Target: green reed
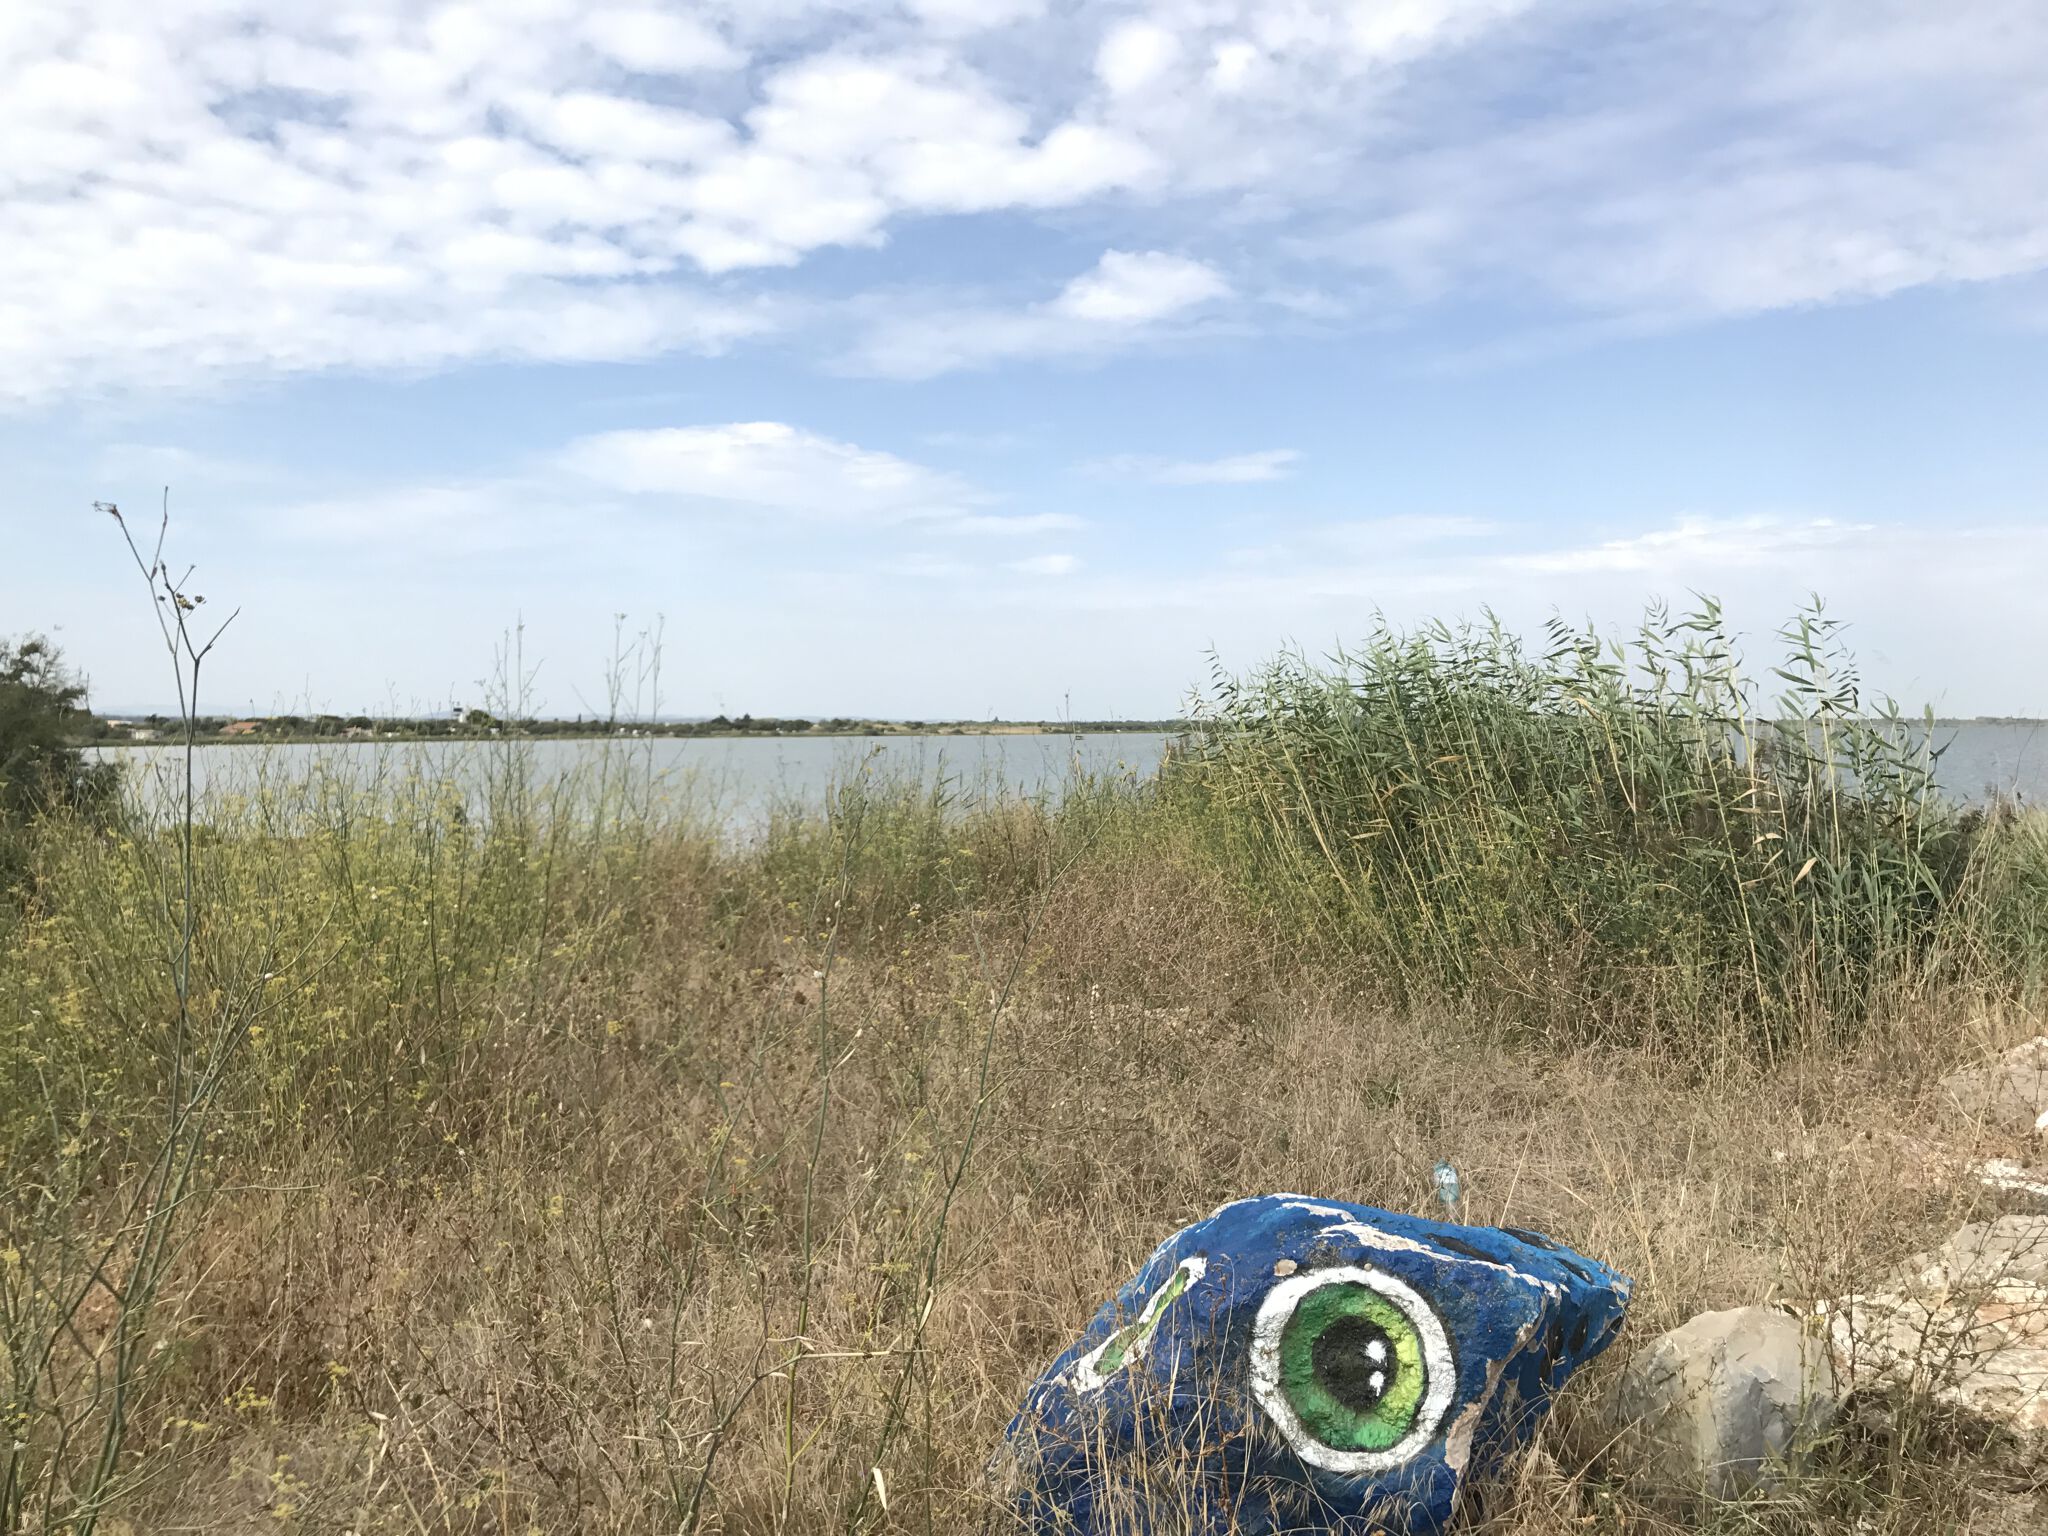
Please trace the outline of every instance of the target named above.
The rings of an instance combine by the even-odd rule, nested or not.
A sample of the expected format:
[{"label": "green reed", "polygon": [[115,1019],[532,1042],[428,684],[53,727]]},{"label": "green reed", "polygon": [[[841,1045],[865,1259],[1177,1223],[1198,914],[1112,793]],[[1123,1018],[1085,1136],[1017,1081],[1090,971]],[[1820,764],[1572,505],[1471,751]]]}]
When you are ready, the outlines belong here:
[{"label": "green reed", "polygon": [[1964,811],[1936,787],[1936,727],[1865,699],[1838,626],[1815,605],[1785,627],[1772,697],[1745,671],[1717,606],[1679,615],[1656,608],[1622,641],[1554,622],[1539,653],[1498,626],[1378,629],[1364,645],[1316,664],[1288,656],[1243,679],[1216,677],[1207,700],[1204,741],[1167,778],[1254,903],[1291,930],[1331,947],[1401,994],[1481,998],[1525,1017],[1607,1031],[1664,1033],[1734,1017],[1758,1023],[1768,1043],[1794,1028],[1855,1029],[1888,1002],[1937,978],[2031,986],[2041,958],[2041,828],[2006,812]]}]

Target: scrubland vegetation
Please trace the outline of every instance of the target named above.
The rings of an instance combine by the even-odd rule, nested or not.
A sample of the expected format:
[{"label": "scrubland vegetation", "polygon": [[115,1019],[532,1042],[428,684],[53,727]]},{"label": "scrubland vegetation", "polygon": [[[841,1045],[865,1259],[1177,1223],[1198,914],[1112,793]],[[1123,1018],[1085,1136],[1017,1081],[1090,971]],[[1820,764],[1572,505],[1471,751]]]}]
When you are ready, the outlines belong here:
[{"label": "scrubland vegetation", "polygon": [[1164,1234],[1234,1195],[1290,1188],[1422,1210],[1437,1157],[1465,1172],[1472,1218],[1546,1229],[1637,1277],[1631,1335],[1569,1391],[1535,1458],[1484,1504],[1486,1530],[2027,1531],[2034,1485],[1934,1415],[1855,1415],[1810,1476],[1767,1501],[1680,1512],[1648,1502],[1597,1411],[1605,1380],[1630,1344],[1707,1306],[1833,1296],[1988,1207],[1962,1159],[2008,1149],[1944,1120],[1933,1077],[1980,1050],[2031,1034],[2048,939],[2048,827],[2007,807],[1958,808],[1933,789],[1925,729],[1873,714],[1824,619],[1797,620],[1767,693],[1744,676],[1713,613],[1651,620],[1624,653],[1563,629],[1540,656],[1489,630],[1378,635],[1353,655],[1212,682],[1201,726],[1155,781],[1078,781],[1057,804],[874,780],[856,761],[833,797],[736,834],[622,743],[573,780],[535,782],[518,739],[490,743],[480,790],[421,777],[398,748],[375,766],[247,783],[178,819],[49,802],[26,819],[0,929],[2,1531],[707,1532],[976,1529],[988,1515],[981,1470],[1023,1388]]}]

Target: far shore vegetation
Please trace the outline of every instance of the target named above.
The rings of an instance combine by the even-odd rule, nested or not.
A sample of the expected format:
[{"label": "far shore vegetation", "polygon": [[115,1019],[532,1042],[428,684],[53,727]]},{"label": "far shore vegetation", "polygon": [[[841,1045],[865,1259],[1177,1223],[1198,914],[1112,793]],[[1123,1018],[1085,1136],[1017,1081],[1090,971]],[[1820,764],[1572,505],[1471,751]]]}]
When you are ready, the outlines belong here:
[{"label": "far shore vegetation", "polygon": [[[1650,616],[1622,641],[1559,625],[1533,646],[1495,628],[1378,629],[1347,654],[1208,679],[1191,730],[1156,775],[1077,777],[1061,795],[970,801],[856,761],[822,800],[786,804],[741,838],[665,786],[631,739],[542,772],[535,722],[500,727],[482,797],[435,774],[433,754],[207,790],[173,819],[141,814],[51,722],[80,703],[46,647],[0,684],[4,835],[0,936],[0,1530],[65,1536],[180,1530],[465,1533],[957,1532],[1005,1529],[984,1468],[1024,1388],[1168,1233],[1231,1197],[1285,1188],[1425,1211],[1438,1158],[1464,1175],[1471,1220],[1543,1229],[1637,1278],[1628,1335],[1568,1389],[1536,1455],[1474,1506],[1481,1536],[2040,1531],[2045,1481],[1916,1396],[1859,1410],[1790,1484],[1746,1502],[1671,1507],[1605,1426],[1600,1402],[1632,1348],[1706,1308],[1841,1298],[2009,1198],[1969,1175],[1973,1157],[2024,1155],[2020,1139],[1956,1117],[1941,1074],[2039,1032],[2048,961],[2048,816],[2006,802],[1957,803],[1934,783],[1938,732],[1869,700],[1831,619],[1801,613],[1752,672],[1712,606]],[[182,691],[203,698],[205,645],[162,561],[141,555]],[[147,730],[212,743],[233,720],[192,710]],[[615,722],[623,730],[708,735],[717,723]]]},{"label": "far shore vegetation", "polygon": [[[1204,728],[1200,718],[1023,720],[890,719],[840,716],[811,718],[741,715],[678,719],[499,716],[486,709],[457,709],[432,715],[298,714],[197,716],[191,724],[195,739],[205,744],[299,745],[336,743],[523,739],[569,741],[600,741],[619,738],[732,739],[775,737],[843,737],[1132,734],[1186,735]],[[77,745],[108,747],[177,744],[185,739],[185,723],[164,714],[93,714],[80,705],[68,717],[64,737]],[[2020,716],[1931,717],[1922,722],[1941,731],[1961,726],[2022,726],[2048,723]]]},{"label": "far shore vegetation", "polygon": [[[455,709],[429,716],[341,714],[204,715],[191,722],[195,736],[209,743],[304,743],[520,738],[564,740],[600,740],[616,738],[872,737],[902,735],[964,735],[1114,733],[1177,733],[1189,728],[1186,720],[891,720],[849,717],[791,718],[719,715],[701,719],[636,719],[503,717],[483,708]],[[107,746],[156,744],[184,740],[185,722],[162,714],[81,714],[71,732],[80,743]]]}]

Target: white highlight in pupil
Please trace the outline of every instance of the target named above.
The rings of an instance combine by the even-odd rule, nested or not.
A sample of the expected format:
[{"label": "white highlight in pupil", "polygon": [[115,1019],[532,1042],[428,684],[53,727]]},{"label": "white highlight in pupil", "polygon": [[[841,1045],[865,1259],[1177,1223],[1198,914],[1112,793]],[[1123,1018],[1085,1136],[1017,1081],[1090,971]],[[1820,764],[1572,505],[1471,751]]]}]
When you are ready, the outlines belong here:
[{"label": "white highlight in pupil", "polygon": [[1387,1344],[1384,1339],[1376,1337],[1369,1341],[1366,1347],[1367,1356],[1376,1363],[1385,1363],[1387,1356]]},{"label": "white highlight in pupil", "polygon": [[1369,1378],[1370,1389],[1376,1394],[1383,1394],[1385,1390],[1386,1378],[1384,1371],[1374,1371]]}]

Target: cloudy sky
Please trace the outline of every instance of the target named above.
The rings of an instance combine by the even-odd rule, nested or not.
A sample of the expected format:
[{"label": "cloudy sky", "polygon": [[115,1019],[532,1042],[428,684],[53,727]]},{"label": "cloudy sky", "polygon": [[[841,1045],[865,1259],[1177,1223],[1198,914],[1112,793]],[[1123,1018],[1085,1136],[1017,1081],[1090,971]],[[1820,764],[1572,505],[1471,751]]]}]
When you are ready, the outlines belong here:
[{"label": "cloudy sky", "polygon": [[522,620],[543,704],[569,714],[596,693],[616,614],[665,619],[670,709],[940,716],[1150,715],[1173,710],[1207,667],[1359,636],[1374,615],[1630,618],[1650,596],[1722,595],[1761,657],[1774,624],[1815,588],[1847,620],[1877,684],[1957,713],[2048,711],[2048,5],[2031,0],[495,0],[8,0],[0,24],[0,632],[53,631],[110,706],[164,699],[146,599],[95,499],[143,513],[171,486],[172,546],[213,601],[243,608],[209,684],[221,709],[474,701],[498,634]]}]

